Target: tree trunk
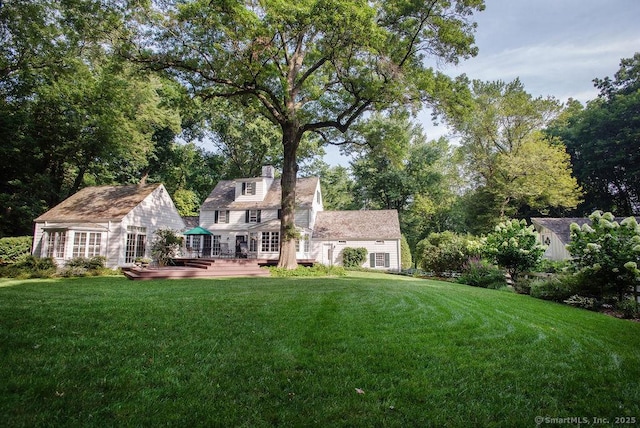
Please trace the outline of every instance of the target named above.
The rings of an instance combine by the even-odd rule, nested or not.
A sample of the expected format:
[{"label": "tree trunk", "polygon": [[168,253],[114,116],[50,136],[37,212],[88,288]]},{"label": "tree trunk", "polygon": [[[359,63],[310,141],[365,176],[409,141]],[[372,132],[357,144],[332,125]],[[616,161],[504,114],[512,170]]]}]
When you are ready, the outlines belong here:
[{"label": "tree trunk", "polygon": [[281,181],[282,194],[280,240],[280,252],[278,266],[288,269],[293,269],[297,268],[296,247],[297,230],[295,223],[295,208],[297,173],[298,169],[297,160],[297,151],[301,136],[298,131],[297,127],[292,124],[282,125],[283,135],[282,139],[284,154],[283,167]]}]

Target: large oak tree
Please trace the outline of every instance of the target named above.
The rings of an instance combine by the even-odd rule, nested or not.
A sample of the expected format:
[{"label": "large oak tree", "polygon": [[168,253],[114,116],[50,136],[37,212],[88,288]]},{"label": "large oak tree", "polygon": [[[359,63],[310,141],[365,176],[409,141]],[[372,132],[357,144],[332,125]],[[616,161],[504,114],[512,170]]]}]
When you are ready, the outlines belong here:
[{"label": "large oak tree", "polygon": [[482,0],[373,1],[355,0],[301,0],[294,2],[279,0],[222,0],[156,1],[139,15],[141,21],[133,22],[131,28],[139,31],[126,53],[154,66],[171,72],[197,95],[205,99],[223,97],[237,100],[237,108],[248,105],[281,129],[283,154],[281,247],[279,265],[291,268],[296,265],[294,238],[296,234],[294,219],[298,148],[304,133],[316,132],[332,143],[369,111],[425,102],[439,108],[453,108],[451,101],[459,87],[451,79],[429,67],[428,59],[451,63],[475,54],[472,14],[485,8]]}]

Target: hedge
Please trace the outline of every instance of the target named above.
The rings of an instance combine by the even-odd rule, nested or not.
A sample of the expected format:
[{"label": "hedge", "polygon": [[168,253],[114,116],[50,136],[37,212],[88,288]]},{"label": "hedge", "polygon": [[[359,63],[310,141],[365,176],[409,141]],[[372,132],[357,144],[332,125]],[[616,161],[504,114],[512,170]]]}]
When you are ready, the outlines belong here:
[{"label": "hedge", "polygon": [[0,265],[6,265],[13,264],[23,259],[31,253],[32,237],[30,236],[24,236],[20,237],[10,237],[0,238]]}]

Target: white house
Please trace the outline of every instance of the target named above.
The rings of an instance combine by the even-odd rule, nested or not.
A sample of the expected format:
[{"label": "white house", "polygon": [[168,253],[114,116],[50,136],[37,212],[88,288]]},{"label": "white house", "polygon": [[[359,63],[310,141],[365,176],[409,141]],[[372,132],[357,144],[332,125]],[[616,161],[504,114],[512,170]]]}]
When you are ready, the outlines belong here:
[{"label": "white house", "polygon": [[[580,218],[530,218],[534,227],[539,234],[540,243],[547,246],[547,248],[543,256],[544,258],[552,260],[567,260],[572,257],[565,246],[570,242],[570,227],[573,222],[582,227],[583,224],[591,224],[591,219],[582,217]],[[618,217],[614,219],[619,223],[625,218]],[[640,218],[635,219],[640,220]]]},{"label": "white house", "polygon": [[176,230],[184,230],[185,225],[163,184],[141,184],[143,185],[87,187],[81,190],[39,217],[35,219],[33,254],[42,257],[53,257],[60,265],[75,257],[105,256],[107,267],[130,266],[137,257],[150,257],[150,249],[148,245],[157,229],[162,228],[170,228]]},{"label": "white house", "polygon": [[397,210],[367,210],[365,211],[327,211],[319,212],[313,229],[312,242],[313,256],[318,262],[331,265],[342,265],[343,250],[348,247],[353,248],[366,248],[368,253],[367,259],[362,266],[376,269],[393,270],[399,270],[401,263],[401,235]]},{"label": "white house", "polygon": [[[200,210],[200,226],[210,232],[212,235],[192,235],[188,237],[187,247],[201,249],[202,256],[233,255],[242,251],[247,253],[249,257],[265,259],[277,259],[279,255],[281,191],[280,180],[275,180],[273,166],[263,167],[263,175],[259,177],[220,181],[203,203]],[[310,259],[309,243],[316,214],[323,209],[319,181],[318,177],[298,179],[296,190],[296,220],[301,236],[297,254],[297,259]]]},{"label": "white house", "polygon": [[[273,166],[264,166],[261,177],[243,178],[219,182],[201,206],[199,226],[206,231],[187,235],[187,246],[203,257],[226,255],[233,257],[237,255],[276,261],[279,257],[281,190],[280,180],[275,179]],[[396,210],[373,211],[324,211],[319,177],[299,178],[296,185],[296,211],[295,222],[301,237],[297,244],[297,259],[307,261],[313,261],[330,265],[342,263],[342,250],[346,247],[365,247],[369,253],[366,266],[387,270],[400,270],[400,232],[398,216]]]}]

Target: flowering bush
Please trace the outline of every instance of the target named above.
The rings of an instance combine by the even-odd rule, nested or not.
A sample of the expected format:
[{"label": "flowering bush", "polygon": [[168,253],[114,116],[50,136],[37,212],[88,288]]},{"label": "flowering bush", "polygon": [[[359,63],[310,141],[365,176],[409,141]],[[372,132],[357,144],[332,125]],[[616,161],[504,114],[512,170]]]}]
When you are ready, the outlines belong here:
[{"label": "flowering bush", "polygon": [[508,220],[495,226],[494,232],[490,233],[484,240],[483,253],[487,258],[505,269],[510,275],[513,281],[516,282],[520,273],[528,271],[538,264],[546,248],[538,243],[538,235],[532,226],[528,226],[524,220]]},{"label": "flowering bush", "polygon": [[618,223],[612,214],[597,211],[590,215],[591,225],[585,224],[581,227],[574,222],[570,228],[571,240],[567,248],[572,257],[572,264],[577,271],[583,273],[583,278],[588,278],[589,282],[582,285],[589,293],[598,297],[617,294],[619,301],[623,299],[625,294],[632,292],[640,277],[638,266],[640,259],[640,227],[634,217],[627,218]]},{"label": "flowering bush", "polygon": [[179,233],[171,229],[159,229],[155,231],[155,237],[151,249],[151,253],[161,266],[167,265],[171,260],[179,255],[183,240],[183,238],[177,234]]}]

